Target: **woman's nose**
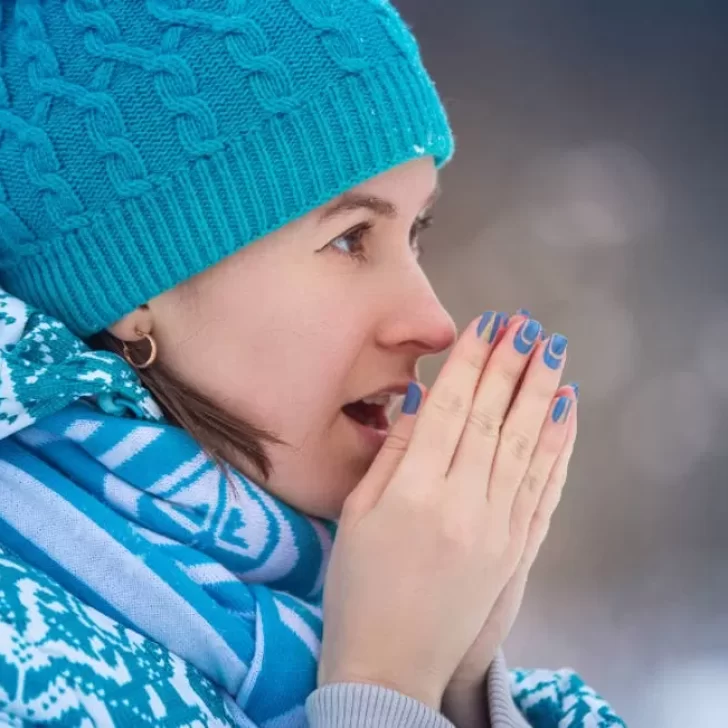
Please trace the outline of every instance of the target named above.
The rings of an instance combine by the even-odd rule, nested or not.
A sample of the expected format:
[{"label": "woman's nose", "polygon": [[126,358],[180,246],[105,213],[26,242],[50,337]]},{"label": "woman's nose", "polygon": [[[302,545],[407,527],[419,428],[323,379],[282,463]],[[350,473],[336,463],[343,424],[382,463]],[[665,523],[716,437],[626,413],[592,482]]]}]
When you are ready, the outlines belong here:
[{"label": "woman's nose", "polygon": [[382,344],[391,347],[400,347],[407,346],[417,350],[420,355],[434,354],[449,348],[453,343],[457,334],[455,323],[436,295],[424,274],[418,270],[417,279],[403,291],[396,305],[396,310],[389,318],[389,324],[381,334]]}]

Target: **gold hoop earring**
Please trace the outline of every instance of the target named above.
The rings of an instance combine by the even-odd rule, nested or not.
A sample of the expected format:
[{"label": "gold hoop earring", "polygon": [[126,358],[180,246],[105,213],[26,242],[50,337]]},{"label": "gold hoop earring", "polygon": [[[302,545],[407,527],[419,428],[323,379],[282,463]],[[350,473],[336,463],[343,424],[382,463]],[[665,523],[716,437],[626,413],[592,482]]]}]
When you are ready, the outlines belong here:
[{"label": "gold hoop earring", "polygon": [[136,330],[135,333],[139,336],[144,338],[150,344],[150,353],[146,361],[139,363],[135,362],[132,357],[127,342],[123,342],[123,357],[131,366],[139,370],[143,370],[152,366],[156,360],[157,356],[157,345],[153,337],[149,334]]}]

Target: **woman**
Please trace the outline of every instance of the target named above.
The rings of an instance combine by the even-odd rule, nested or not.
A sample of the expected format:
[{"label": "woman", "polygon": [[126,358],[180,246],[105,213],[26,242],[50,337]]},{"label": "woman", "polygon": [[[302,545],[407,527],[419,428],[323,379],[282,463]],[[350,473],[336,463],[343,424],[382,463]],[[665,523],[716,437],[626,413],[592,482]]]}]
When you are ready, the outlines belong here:
[{"label": "woman", "polygon": [[[3,6],[0,106],[0,265],[2,345],[0,419],[0,589],[0,713],[8,724],[97,725],[415,726],[609,725],[622,723],[573,673],[506,673],[498,648],[517,613],[525,581],[560,493],[576,431],[575,387],[559,385],[567,341],[527,317],[486,313],[465,330],[430,395],[414,383],[418,358],[450,347],[455,331],[417,262],[418,240],[437,192],[437,170],[452,156],[452,138],[442,107],[407,28],[384,0],[270,0],[247,3],[73,0],[64,3],[21,0]],[[387,408],[406,391],[402,415],[390,429]]]}]

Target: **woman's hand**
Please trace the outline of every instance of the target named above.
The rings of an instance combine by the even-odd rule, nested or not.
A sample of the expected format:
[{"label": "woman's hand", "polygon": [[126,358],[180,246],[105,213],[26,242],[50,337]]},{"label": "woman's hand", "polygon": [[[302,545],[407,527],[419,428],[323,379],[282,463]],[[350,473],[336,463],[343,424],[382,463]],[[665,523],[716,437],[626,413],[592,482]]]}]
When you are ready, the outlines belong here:
[{"label": "woman's hand", "polygon": [[[552,516],[558,504],[566,481],[568,465],[573,451],[577,430],[577,414],[574,408],[569,418],[565,440],[555,465],[549,476],[539,504],[531,522],[525,549],[517,569],[498,598],[479,635],[460,663],[446,689],[443,699],[443,711],[458,728],[478,728],[486,723],[487,709],[485,689],[484,685],[486,674],[498,650],[509,635],[521,606],[529,573],[548,531]],[[576,398],[576,391],[571,386],[561,388],[557,394]]]},{"label": "woman's hand", "polygon": [[[324,634],[318,684],[337,682],[368,682],[390,687],[439,709],[445,687],[483,627],[496,601],[523,558],[531,522],[557,455],[543,425],[553,413],[567,342],[557,335],[542,342],[538,323],[531,321],[509,328],[496,348],[493,344],[502,318],[492,313],[471,324],[456,345],[417,417],[401,416],[367,475],[347,500],[340,521],[326,583],[324,606]],[[552,424],[566,431],[563,421]]]}]

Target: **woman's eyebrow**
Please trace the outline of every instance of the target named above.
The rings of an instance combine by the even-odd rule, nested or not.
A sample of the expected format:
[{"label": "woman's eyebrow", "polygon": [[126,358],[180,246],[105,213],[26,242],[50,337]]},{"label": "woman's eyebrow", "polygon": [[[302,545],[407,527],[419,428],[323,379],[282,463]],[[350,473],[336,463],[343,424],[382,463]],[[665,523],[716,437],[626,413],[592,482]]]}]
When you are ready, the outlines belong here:
[{"label": "woman's eyebrow", "polygon": [[[398,213],[397,207],[391,202],[375,195],[366,195],[354,192],[347,192],[322,209],[319,218],[319,223],[326,221],[343,214],[361,209],[367,209],[382,217],[395,218]],[[426,200],[422,209],[426,210],[431,206],[439,195],[440,190],[437,186]]]},{"label": "woman's eyebrow", "polygon": [[394,204],[382,198],[371,195],[364,195],[353,192],[346,192],[323,209],[319,218],[319,222],[323,222],[330,219],[343,214],[360,209],[367,209],[383,217],[392,218],[396,217],[397,213],[397,209]]}]

